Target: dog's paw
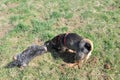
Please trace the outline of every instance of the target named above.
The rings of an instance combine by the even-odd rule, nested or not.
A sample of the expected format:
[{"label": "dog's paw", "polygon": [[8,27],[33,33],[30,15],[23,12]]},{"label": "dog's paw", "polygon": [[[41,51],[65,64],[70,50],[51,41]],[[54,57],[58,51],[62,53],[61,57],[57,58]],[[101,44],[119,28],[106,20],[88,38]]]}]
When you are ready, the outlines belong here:
[{"label": "dog's paw", "polygon": [[22,70],[29,65],[26,64],[22,64],[18,67]]},{"label": "dog's paw", "polygon": [[62,74],[66,74],[65,67],[61,64],[59,67],[61,71]]},{"label": "dog's paw", "polygon": [[18,61],[17,63],[17,67],[20,67],[18,68],[23,69],[29,65],[25,63],[22,63]]},{"label": "dog's paw", "polygon": [[69,49],[65,50],[69,53],[76,53],[76,51]]},{"label": "dog's paw", "polygon": [[17,56],[15,54],[13,57],[13,60],[17,60]]},{"label": "dog's paw", "polygon": [[20,68],[23,68],[27,66],[28,64],[25,62],[27,61],[22,58],[24,57],[20,57],[22,56],[18,54],[13,56],[14,65]]},{"label": "dog's paw", "polygon": [[65,63],[60,65],[65,68],[67,67],[68,68],[76,68],[74,69],[78,68],[78,65],[75,63]]},{"label": "dog's paw", "polygon": [[73,64],[69,63],[65,63],[60,65],[63,67],[73,67]]}]

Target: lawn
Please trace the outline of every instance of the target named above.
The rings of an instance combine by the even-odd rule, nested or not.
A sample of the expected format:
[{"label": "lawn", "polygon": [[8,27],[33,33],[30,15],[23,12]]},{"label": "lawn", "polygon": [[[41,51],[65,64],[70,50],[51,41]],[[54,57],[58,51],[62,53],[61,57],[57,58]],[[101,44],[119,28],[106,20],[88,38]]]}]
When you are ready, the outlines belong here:
[{"label": "lawn", "polygon": [[[0,80],[119,80],[120,78],[120,23],[120,1],[118,0],[1,0],[0,3]],[[22,70],[17,67],[11,68],[6,68],[5,66],[12,61],[12,56],[22,51],[32,44],[42,45],[46,41],[53,38],[56,35],[61,33],[65,33],[68,32],[74,32],[86,38],[88,38],[92,40],[94,44],[94,49],[92,53],[92,55],[86,64],[85,63],[81,69],[67,68],[65,68],[65,70],[66,74],[63,74],[59,66],[64,62],[61,58],[55,59],[53,57],[50,52],[41,56],[36,57],[35,59],[30,62],[29,66]]]}]

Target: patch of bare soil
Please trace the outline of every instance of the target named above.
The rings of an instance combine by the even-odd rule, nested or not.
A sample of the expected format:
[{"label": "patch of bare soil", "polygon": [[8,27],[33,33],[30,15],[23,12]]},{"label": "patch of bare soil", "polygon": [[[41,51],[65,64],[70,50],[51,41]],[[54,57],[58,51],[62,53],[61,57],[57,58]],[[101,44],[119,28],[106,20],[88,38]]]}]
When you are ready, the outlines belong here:
[{"label": "patch of bare soil", "polygon": [[3,28],[0,27],[0,38],[1,38],[9,31],[9,27],[7,26]]},{"label": "patch of bare soil", "polygon": [[6,4],[1,4],[0,7],[0,11],[1,9],[0,14],[0,37],[1,39],[4,35],[5,37],[5,35],[9,30],[13,29],[14,26],[11,24],[10,23],[9,19],[12,14],[13,16],[13,13],[9,13],[9,9],[12,8],[14,8],[19,4],[15,3],[10,3]]},{"label": "patch of bare soil", "polygon": [[107,63],[105,64],[104,65],[104,69],[111,69],[111,65]]}]

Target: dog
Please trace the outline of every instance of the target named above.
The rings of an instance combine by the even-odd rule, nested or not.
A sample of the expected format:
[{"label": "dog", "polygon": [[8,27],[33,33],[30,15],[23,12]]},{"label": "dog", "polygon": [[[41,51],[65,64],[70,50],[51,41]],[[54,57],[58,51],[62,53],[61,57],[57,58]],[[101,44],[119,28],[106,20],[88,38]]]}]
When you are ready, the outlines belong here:
[{"label": "dog", "polygon": [[21,53],[17,54],[18,55],[13,56],[13,60],[15,60],[11,63],[13,64],[9,66],[17,66],[21,68],[26,67],[31,60],[37,56],[41,55],[47,52],[47,48],[43,45],[41,46],[35,45],[31,45],[33,46],[30,46]]},{"label": "dog", "polygon": [[45,45],[48,47],[46,48],[50,48],[56,50],[58,52],[63,53],[65,52],[70,53],[74,53],[75,55],[75,63],[71,64],[65,64],[69,66],[69,67],[73,67],[77,65],[78,65],[78,68],[81,68],[83,63],[84,63],[88,60],[90,56],[92,51],[93,51],[93,42],[90,40],[82,37],[75,33],[62,33],[64,34],[60,34],[56,36],[52,39],[46,42]]},{"label": "dog", "polygon": [[62,33],[64,34],[60,34],[56,36],[50,40],[46,41],[43,46],[34,45],[30,47],[29,47],[21,53],[15,56],[14,55],[14,59],[17,63],[16,65],[20,66],[21,67],[27,66],[27,65],[30,61],[31,60],[35,57],[39,55],[43,54],[47,52],[51,52],[49,51],[54,50],[57,52],[62,53],[66,53],[66,51],[69,55],[69,53],[71,54],[75,54],[75,62],[70,64],[65,64],[70,67],[78,66],[78,68],[81,68],[83,64],[84,63],[88,60],[90,56],[92,51],[93,51],[93,42],[90,40],[82,37],[75,33]]}]

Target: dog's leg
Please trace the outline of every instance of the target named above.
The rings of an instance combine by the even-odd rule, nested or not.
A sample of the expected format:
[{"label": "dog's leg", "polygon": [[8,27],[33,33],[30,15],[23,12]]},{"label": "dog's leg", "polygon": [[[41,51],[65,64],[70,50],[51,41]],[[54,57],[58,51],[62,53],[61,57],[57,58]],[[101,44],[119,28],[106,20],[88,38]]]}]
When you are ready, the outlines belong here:
[{"label": "dog's leg", "polygon": [[81,69],[83,64],[84,60],[80,60],[76,62],[78,66],[79,69]]},{"label": "dog's leg", "polygon": [[63,66],[60,65],[59,67],[62,73],[65,74],[66,74],[66,72]]},{"label": "dog's leg", "polygon": [[86,63],[88,59],[85,57],[85,60],[84,58],[83,63]]},{"label": "dog's leg", "polygon": [[79,69],[82,68],[82,65],[87,62],[87,61],[89,57],[89,55],[86,55],[84,58],[76,61],[77,64]]},{"label": "dog's leg", "polygon": [[88,55],[85,56],[84,62],[85,64],[91,55],[91,52],[89,52]]},{"label": "dog's leg", "polygon": [[75,63],[66,63],[62,64],[63,67],[67,67],[74,68],[78,65],[75,61]]},{"label": "dog's leg", "polygon": [[46,52],[47,52],[47,50],[46,46],[43,46],[33,45],[29,47],[21,53],[16,55],[16,56],[13,57],[13,58],[16,62],[16,66],[23,67],[27,66],[30,61],[35,57],[41,55]]},{"label": "dog's leg", "polygon": [[77,52],[71,49],[67,49],[66,52],[71,53],[75,53]]}]

